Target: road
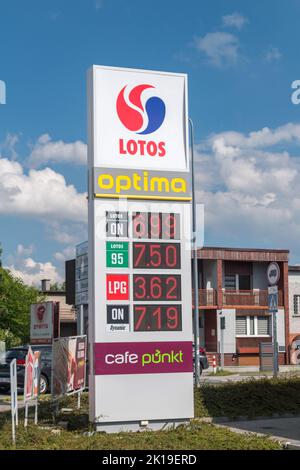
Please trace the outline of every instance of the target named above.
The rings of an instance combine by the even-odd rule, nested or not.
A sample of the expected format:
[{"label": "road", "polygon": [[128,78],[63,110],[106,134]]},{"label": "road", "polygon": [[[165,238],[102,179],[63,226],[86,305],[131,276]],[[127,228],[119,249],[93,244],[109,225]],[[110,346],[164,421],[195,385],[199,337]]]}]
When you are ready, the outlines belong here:
[{"label": "road", "polygon": [[[0,393],[0,412],[10,411],[10,392],[6,393]],[[18,393],[18,399],[19,407],[22,407],[23,405],[23,395],[22,393]]]},{"label": "road", "polygon": [[264,419],[241,421],[228,421],[218,425],[227,427],[235,431],[245,431],[252,432],[269,435],[275,437],[279,438],[284,441],[289,442],[296,448],[300,449],[300,416],[295,417],[277,418]]}]

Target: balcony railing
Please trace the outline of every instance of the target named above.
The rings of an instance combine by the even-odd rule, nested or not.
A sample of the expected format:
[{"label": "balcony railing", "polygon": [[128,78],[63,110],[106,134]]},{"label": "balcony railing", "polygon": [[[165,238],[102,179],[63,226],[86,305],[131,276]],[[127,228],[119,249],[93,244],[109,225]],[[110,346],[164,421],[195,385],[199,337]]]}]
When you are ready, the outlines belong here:
[{"label": "balcony railing", "polygon": [[[232,306],[238,306],[236,305],[243,306],[261,306],[265,307],[268,306],[268,291],[266,290],[234,291],[228,290],[223,292],[223,305]],[[281,307],[283,304],[283,295],[281,289],[278,292],[278,303]]]},{"label": "balcony railing", "polygon": [[[247,290],[239,291],[223,290],[222,293],[223,306],[253,306],[268,307],[268,290]],[[214,289],[199,289],[199,308],[216,307],[217,305],[217,291]],[[278,305],[283,307],[283,294],[282,290],[278,290]]]},{"label": "balcony railing", "polygon": [[214,289],[199,289],[199,306],[201,307],[206,306],[204,307],[215,306],[217,305],[217,299],[216,290]]}]

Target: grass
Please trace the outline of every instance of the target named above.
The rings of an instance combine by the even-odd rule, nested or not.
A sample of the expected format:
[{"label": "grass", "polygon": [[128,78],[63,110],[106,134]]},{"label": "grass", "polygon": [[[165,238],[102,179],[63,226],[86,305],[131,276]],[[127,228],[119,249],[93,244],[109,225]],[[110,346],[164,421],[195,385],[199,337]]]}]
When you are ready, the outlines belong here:
[{"label": "grass", "polygon": [[[23,426],[23,418],[24,410],[20,410],[20,424],[17,431],[17,449],[63,449],[86,450],[90,449],[117,450],[149,450],[153,449],[164,450],[193,450],[197,449],[214,450],[281,449],[280,444],[265,437],[235,433],[223,428],[219,428],[214,425],[194,420],[190,425],[157,432],[146,431],[134,433],[107,434],[103,433],[90,433],[92,428],[88,421],[88,394],[84,394],[81,401],[83,406],[78,411],[76,407],[76,397],[68,397],[61,402],[60,406],[74,409],[72,413],[60,413],[54,424],[52,416],[50,397],[42,397],[39,409],[39,426],[30,425],[25,430]],[[232,418],[239,416],[245,416],[252,418],[259,416],[269,416],[275,413],[300,413],[300,377],[280,377],[276,379],[269,378],[259,379],[248,379],[242,382],[228,382],[218,386],[204,385],[195,391],[195,416],[199,418],[225,416]],[[11,440],[11,434],[10,413],[0,413],[0,450],[9,449],[14,449]],[[64,420],[67,429],[62,428],[60,424]]]},{"label": "grass", "polygon": [[[76,410],[76,400],[72,397],[66,398],[61,406],[73,407],[73,414],[62,414],[58,416],[54,426],[51,414],[51,405],[49,399],[43,399],[39,409],[39,425],[30,424],[26,430],[23,426],[23,410],[20,410],[20,424],[17,430],[17,443],[16,448],[20,450],[30,449],[35,450],[57,449],[66,450],[179,450],[282,450],[282,445],[266,437],[260,437],[253,435],[237,434],[223,428],[219,428],[211,424],[194,421],[189,425],[163,431],[154,432],[148,431],[133,433],[122,433],[116,434],[94,433],[88,435],[87,431],[91,431],[87,413],[88,399],[86,394],[82,400],[82,406],[81,410]],[[10,413],[0,413],[0,450],[15,449],[11,441]],[[67,430],[61,429],[59,424],[62,420],[67,423]]]}]

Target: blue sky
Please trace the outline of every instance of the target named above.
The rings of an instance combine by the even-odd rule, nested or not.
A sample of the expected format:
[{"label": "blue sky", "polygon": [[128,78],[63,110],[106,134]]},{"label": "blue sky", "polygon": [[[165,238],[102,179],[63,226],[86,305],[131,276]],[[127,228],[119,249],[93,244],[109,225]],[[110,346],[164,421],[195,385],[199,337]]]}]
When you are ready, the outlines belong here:
[{"label": "blue sky", "polygon": [[[64,258],[72,255],[72,246],[85,236],[85,211],[83,207],[86,188],[85,146],[86,142],[86,72],[91,64],[109,65],[189,73],[189,105],[196,132],[198,202],[204,202],[206,210],[205,243],[209,245],[272,247],[291,248],[291,262],[300,262],[299,180],[300,122],[300,107],[291,103],[291,83],[300,77],[298,56],[300,1],[241,0],[155,0],[147,2],[142,0],[48,0],[10,0],[1,4],[0,53],[0,80],[7,82],[7,104],[0,106],[0,237],[4,250],[4,262],[18,273],[25,272],[27,282],[34,282],[43,274],[61,279]],[[39,193],[53,193],[61,194],[61,202],[54,196],[39,203]],[[12,201],[6,195],[17,188],[20,193],[18,201]]]}]

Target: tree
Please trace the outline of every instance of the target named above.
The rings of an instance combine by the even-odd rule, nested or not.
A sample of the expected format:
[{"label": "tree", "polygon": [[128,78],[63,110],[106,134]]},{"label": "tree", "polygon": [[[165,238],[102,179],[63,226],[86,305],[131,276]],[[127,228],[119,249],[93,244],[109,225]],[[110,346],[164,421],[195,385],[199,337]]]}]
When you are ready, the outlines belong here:
[{"label": "tree", "polygon": [[66,287],[64,282],[61,284],[60,284],[56,282],[50,285],[50,291],[61,292],[65,291]]},{"label": "tree", "polygon": [[4,269],[0,264],[0,340],[5,340],[7,337],[8,347],[13,344],[25,342],[29,341],[30,331],[30,305],[43,300],[39,292],[36,288],[27,286],[22,280],[13,276],[8,269]]}]

